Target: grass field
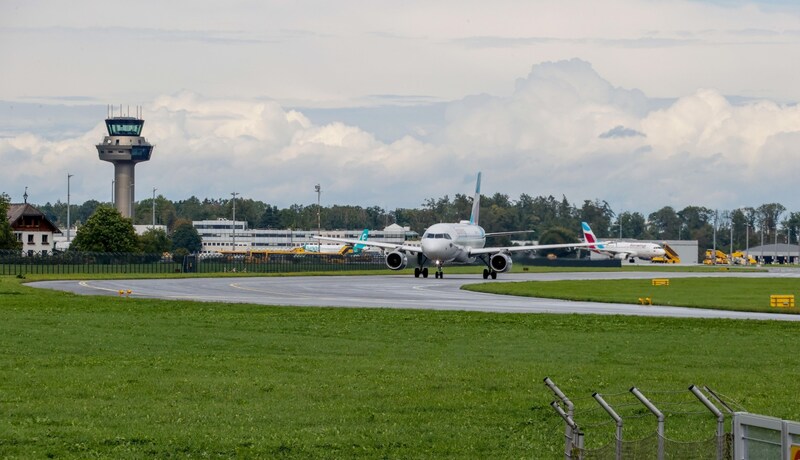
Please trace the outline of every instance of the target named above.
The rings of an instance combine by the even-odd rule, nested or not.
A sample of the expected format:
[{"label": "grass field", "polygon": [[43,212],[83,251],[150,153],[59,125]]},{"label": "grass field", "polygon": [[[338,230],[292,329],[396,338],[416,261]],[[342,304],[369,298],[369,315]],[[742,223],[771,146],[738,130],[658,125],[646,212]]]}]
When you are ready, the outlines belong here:
[{"label": "grass field", "polygon": [[[568,315],[515,315],[483,313],[357,309],[291,308],[80,296],[25,287],[15,278],[1,277],[0,288],[0,458],[230,458],[563,458],[563,424],[548,405],[552,398],[541,381],[547,375],[582,406],[593,391],[616,395],[635,385],[650,395],[684,394],[689,384],[706,384],[753,412],[800,420],[796,323]],[[688,439],[711,436],[714,420],[695,404],[696,416],[675,415],[667,421],[667,436]],[[614,425],[586,426],[588,446],[608,442]],[[605,419],[589,412],[578,421]],[[654,421],[640,417],[639,424],[654,428]]]},{"label": "grass field", "polygon": [[[770,295],[775,294],[783,295],[790,294],[800,301],[800,282],[795,278],[769,278],[765,279],[726,277],[724,278],[671,278],[668,286],[653,286],[650,279],[627,279],[598,281],[563,281],[541,282],[535,281],[512,283],[487,283],[464,285],[464,289],[482,292],[511,295],[602,302],[625,303],[639,303],[639,298],[649,298],[654,305],[682,306],[745,311],[798,314],[798,308],[778,308],[770,307]],[[667,274],[657,278],[669,278]]]}]

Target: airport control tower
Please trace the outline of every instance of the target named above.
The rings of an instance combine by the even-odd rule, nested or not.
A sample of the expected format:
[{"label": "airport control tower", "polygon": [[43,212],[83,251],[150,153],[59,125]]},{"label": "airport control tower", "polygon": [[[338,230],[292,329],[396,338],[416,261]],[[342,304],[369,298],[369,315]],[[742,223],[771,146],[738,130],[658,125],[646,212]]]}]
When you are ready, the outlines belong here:
[{"label": "airport control tower", "polygon": [[[136,163],[150,160],[153,147],[144,137],[140,136],[144,121],[141,117],[140,109],[137,108],[137,117],[123,116],[113,117],[113,110],[105,121],[108,133],[101,144],[96,145],[100,160],[114,163],[114,201],[116,209],[125,217],[134,218],[135,167]],[[120,116],[122,111],[120,107]]]}]

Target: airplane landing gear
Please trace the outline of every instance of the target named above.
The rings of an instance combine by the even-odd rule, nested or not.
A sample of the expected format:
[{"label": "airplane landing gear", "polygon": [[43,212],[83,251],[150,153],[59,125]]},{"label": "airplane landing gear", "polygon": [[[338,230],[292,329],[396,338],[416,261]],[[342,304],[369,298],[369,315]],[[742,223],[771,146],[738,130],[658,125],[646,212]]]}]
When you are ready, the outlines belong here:
[{"label": "airplane landing gear", "polygon": [[488,269],[484,269],[483,272],[483,279],[488,279],[490,276],[493,280],[497,278],[497,272],[493,270]]},{"label": "airplane landing gear", "polygon": [[427,266],[423,268],[415,267],[414,272],[415,279],[420,277],[420,274],[423,278],[427,278],[429,273]]}]

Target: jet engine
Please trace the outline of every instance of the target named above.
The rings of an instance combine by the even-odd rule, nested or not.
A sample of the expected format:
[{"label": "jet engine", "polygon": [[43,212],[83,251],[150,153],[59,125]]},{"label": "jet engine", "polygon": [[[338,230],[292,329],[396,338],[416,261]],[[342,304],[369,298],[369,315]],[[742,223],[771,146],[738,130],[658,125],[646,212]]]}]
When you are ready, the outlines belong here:
[{"label": "jet engine", "polygon": [[493,270],[499,273],[505,272],[511,269],[512,265],[512,260],[510,256],[503,253],[499,253],[492,256],[490,260],[490,265]]},{"label": "jet engine", "polygon": [[403,252],[397,251],[393,251],[386,255],[385,261],[387,266],[393,270],[400,270],[406,267],[408,262],[406,254]]},{"label": "jet engine", "polygon": [[614,259],[619,260],[626,260],[628,256],[627,254],[623,253],[618,253],[614,255]]}]

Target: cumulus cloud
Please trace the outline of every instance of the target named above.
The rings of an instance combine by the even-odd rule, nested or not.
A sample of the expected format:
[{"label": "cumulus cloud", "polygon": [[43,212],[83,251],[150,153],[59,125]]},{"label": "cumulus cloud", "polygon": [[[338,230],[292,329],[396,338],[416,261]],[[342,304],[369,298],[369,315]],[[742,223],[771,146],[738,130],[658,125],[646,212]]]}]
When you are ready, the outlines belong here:
[{"label": "cumulus cloud", "polygon": [[[514,92],[507,96],[477,95],[449,103],[440,124],[428,126],[424,140],[411,131],[393,141],[380,139],[363,127],[336,121],[315,124],[302,110],[291,110],[274,101],[211,98],[187,91],[157,98],[144,107],[144,135],[156,145],[151,162],[137,165],[137,199],[148,198],[153,187],[170,199],[229,197],[231,192],[281,206],[316,203],[315,184],[322,184],[322,204],[377,205],[388,209],[419,206],[426,198],[470,192],[476,171],[484,171],[483,193],[508,193],[513,200],[521,194],[566,196],[573,202],[597,198],[608,200],[615,209],[651,212],[667,204],[679,208],[690,204],[724,208],[778,201],[793,210],[800,206],[792,185],[800,175],[796,151],[800,135],[800,108],[759,99],[734,103],[714,89],[698,90],[660,108],[640,90],[617,87],[597,73],[588,62],[575,59],[534,65],[528,75],[517,80]],[[77,203],[89,199],[109,201],[113,167],[98,160],[94,146],[104,137],[104,125],[100,122],[81,136],[49,141],[45,136],[23,133],[0,139],[0,184],[17,202],[26,185],[33,202],[66,201],[66,172],[76,175],[72,180],[72,200]]]},{"label": "cumulus cloud", "polygon": [[645,137],[644,133],[619,125],[606,132],[599,135],[600,139],[616,138],[635,137],[639,136],[641,137]]}]

